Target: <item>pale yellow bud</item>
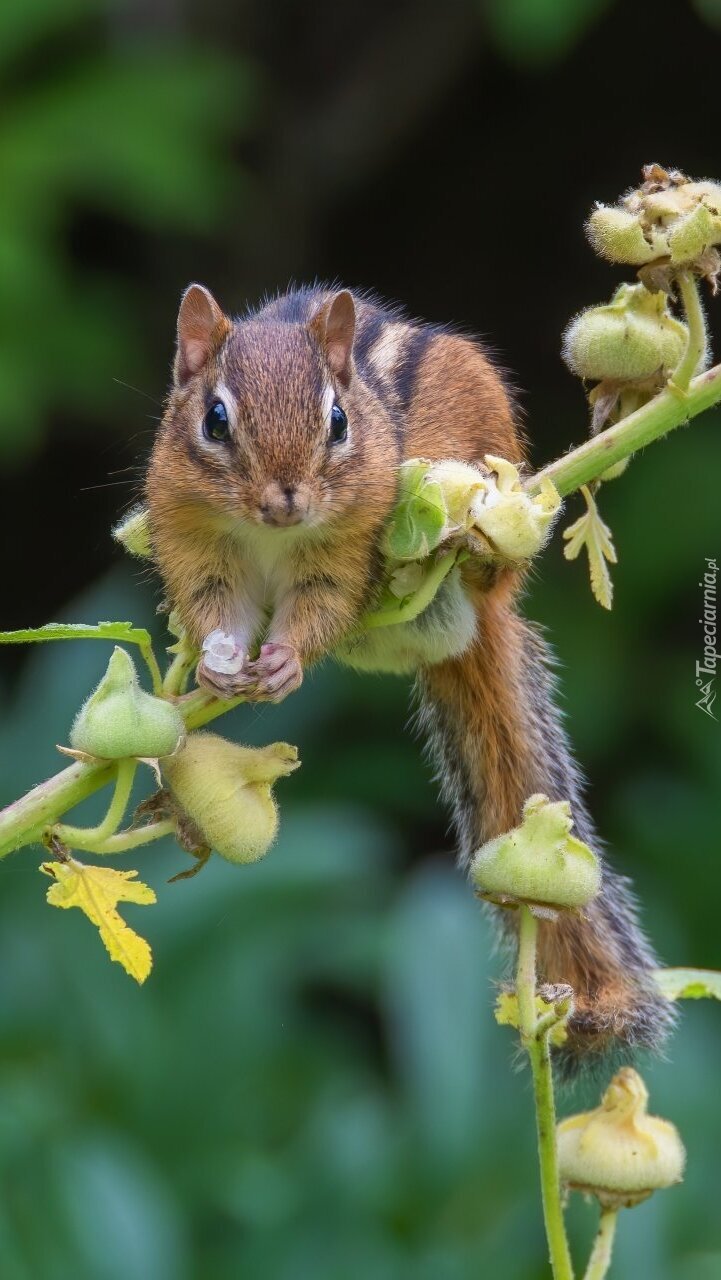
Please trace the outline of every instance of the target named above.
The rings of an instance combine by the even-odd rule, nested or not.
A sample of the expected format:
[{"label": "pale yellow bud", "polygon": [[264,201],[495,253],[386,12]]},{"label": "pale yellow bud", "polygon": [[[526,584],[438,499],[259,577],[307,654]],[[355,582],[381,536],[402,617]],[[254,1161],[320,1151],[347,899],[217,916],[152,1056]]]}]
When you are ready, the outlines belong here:
[{"label": "pale yellow bud", "polygon": [[483,487],[472,498],[470,534],[479,533],[490,545],[494,552],[512,561],[522,561],[531,558],[538,553],[548,540],[554,523],[561,509],[561,498],[550,480],[544,478],[539,492],[531,497],[523,487],[517,466],[506,459],[488,454],[484,460],[490,472]]},{"label": "pale yellow bud", "polygon": [[560,1178],[568,1186],[596,1196],[605,1208],[630,1207],[644,1200],[655,1190],[670,1186],[682,1180],[685,1162],[685,1150],[677,1130],[670,1122],[647,1114],[648,1093],[642,1079],[634,1069],[626,1067],[619,1071],[610,1084],[598,1109],[567,1118],[557,1126],[557,1143]]},{"label": "pale yellow bud", "polygon": [[485,470],[453,459],[432,463],[422,459],[409,460],[401,467],[401,497],[392,521],[387,540],[388,551],[392,560],[420,560],[426,558],[431,551],[457,537],[465,536],[477,554],[500,556],[512,561],[521,561],[533,557],[547,541],[554,521],[561,508],[561,499],[550,481],[545,478],[539,493],[531,496],[524,490],[517,465],[503,458],[486,455]]},{"label": "pale yellow bud", "polygon": [[524,804],[522,825],[482,845],[473,858],[470,870],[471,880],[483,895],[504,904],[525,903],[559,909],[581,908],[593,899],[600,889],[601,875],[598,860],[588,846],[570,834],[573,823],[569,801],[550,802],[545,795],[538,794],[530,797]]},{"label": "pale yellow bud", "polygon": [[270,848],[278,830],[278,811],[272,792],[273,783],[299,767],[297,749],[282,742],[256,749],[239,745],[209,733],[192,733],[176,756],[163,761],[163,771],[173,796],[198,829],[208,845],[229,862],[251,863],[261,858]]},{"label": "pale yellow bud", "polygon": [[126,650],[116,646],[104,677],[78,713],[70,734],[71,745],[75,750],[103,759],[118,759],[130,757],[155,758],[168,755],[175,751],[184,736],[184,723],[176,707],[166,700],[152,696],[140,687],[133,662]]},{"label": "pale yellow bud", "polygon": [[149,558],[152,554],[148,515],[147,509],[141,505],[137,505],[117,524],[112,528],[112,535],[115,541],[119,542],[130,554],[139,558]]}]

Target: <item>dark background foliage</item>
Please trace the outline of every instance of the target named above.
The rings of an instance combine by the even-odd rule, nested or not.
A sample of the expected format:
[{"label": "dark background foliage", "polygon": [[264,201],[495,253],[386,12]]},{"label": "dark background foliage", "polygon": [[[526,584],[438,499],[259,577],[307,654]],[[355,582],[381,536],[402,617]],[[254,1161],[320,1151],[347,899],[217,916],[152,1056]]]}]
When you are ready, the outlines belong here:
[{"label": "dark background foliage", "polygon": [[[178,295],[189,279],[202,278],[232,310],[297,278],[337,278],[403,301],[412,312],[487,336],[519,387],[535,463],[585,436],[584,398],[559,360],[559,332],[574,310],[609,296],[620,274],[592,257],[580,228],[593,199],[613,199],[650,159],[719,178],[717,91],[721,10],[716,0],[668,8],[603,0],[398,0],[394,3],[191,0],[6,0],[0,9],[0,433],[4,543],[2,627],[114,617],[152,623],[157,587],[112,548],[108,526],[133,499],[166,386]],[[356,677],[327,667],[284,706],[235,712],[227,727],[246,741],[296,741],[305,766],[281,788],[282,836],[271,858],[245,871],[213,861],[196,881],[165,886],[185,858],[174,846],[147,850],[137,865],[159,892],[159,906],[132,916],[154,944],[156,970],[142,991],[107,961],[88,923],[47,909],[33,851],[0,865],[0,1270],[5,1280],[368,1280],[528,1280],[545,1275],[528,1082],[489,1011],[499,966],[490,929],[453,865],[445,817],[407,724],[406,682]],[[694,708],[703,557],[718,556],[719,415],[710,415],[641,456],[602,499],[620,553],[613,614],[593,604],[580,564],[564,564],[558,536],[535,570],[527,611],[547,626],[559,658],[564,706],[602,832],[617,862],[634,876],[650,931],[667,962],[719,965],[718,725]],[[654,1107],[678,1123],[690,1148],[687,1181],[622,1220],[616,1274],[707,1280],[721,1272],[717,1203],[719,1011],[692,1004],[664,1062],[647,1066]],[[106,648],[86,643],[3,655],[2,799],[7,801],[60,765],[54,749],[107,660]],[[594,1215],[580,1204],[571,1213],[575,1241],[586,1241]],[[589,1083],[561,1108],[595,1097]]]}]

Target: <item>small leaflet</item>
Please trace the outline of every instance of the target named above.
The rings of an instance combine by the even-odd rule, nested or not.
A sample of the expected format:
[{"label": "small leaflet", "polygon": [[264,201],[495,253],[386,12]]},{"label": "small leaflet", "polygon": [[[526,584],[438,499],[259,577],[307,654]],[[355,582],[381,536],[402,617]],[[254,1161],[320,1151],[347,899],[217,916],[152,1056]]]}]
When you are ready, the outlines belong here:
[{"label": "small leaflet", "polygon": [[586,548],[588,558],[591,590],[598,603],[609,611],[612,606],[613,586],[607,562],[613,564],[618,563],[610,529],[601,518],[595,501],[588,487],[581,485],[581,491],[586,502],[587,510],[583,515],[563,532],[563,537],[567,544],[564,549],[564,556],[568,561],[577,558],[582,548]]}]

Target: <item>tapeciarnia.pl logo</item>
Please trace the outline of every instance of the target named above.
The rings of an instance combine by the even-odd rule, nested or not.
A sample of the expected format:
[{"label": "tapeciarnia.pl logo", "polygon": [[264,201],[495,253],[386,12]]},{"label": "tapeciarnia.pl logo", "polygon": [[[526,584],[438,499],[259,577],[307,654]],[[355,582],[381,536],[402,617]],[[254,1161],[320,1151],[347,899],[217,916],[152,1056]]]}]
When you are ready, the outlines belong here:
[{"label": "tapeciarnia.pl logo", "polygon": [[717,719],[713,709],[716,698],[715,682],[719,657],[716,649],[717,631],[717,594],[716,583],[718,572],[717,560],[710,558],[705,558],[706,570],[699,584],[703,592],[702,616],[699,620],[703,630],[703,662],[696,661],[696,685],[702,695],[695,705],[711,718]]}]

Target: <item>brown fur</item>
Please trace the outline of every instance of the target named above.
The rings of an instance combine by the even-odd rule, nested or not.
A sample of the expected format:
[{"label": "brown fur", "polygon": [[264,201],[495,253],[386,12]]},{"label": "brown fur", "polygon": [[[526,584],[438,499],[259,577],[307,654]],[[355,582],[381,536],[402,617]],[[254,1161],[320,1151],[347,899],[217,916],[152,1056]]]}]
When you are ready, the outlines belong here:
[{"label": "brown fur", "polygon": [[[541,643],[513,609],[513,585],[507,581],[476,597],[479,623],[476,640],[461,657],[423,670],[419,679],[425,722],[443,777],[446,795],[453,807],[463,862],[467,864],[478,845],[518,825],[527,796],[541,791],[553,799],[570,799],[578,835],[601,853],[580,792],[579,781],[562,732],[547,696],[548,680]],[[652,974],[656,962],[639,929],[626,882],[611,871],[603,862],[603,892],[584,912],[560,914],[554,921],[540,921],[538,949],[540,981],[571,984],[576,995],[568,1055],[600,1053],[610,1045],[656,1045],[671,1022],[670,1008],[655,989]],[[503,911],[503,925],[514,930],[514,913]]]},{"label": "brown fur", "polygon": [[[146,483],[154,550],[171,601],[197,645],[215,628],[232,631],[238,594],[241,598],[253,568],[252,548],[241,552],[232,527],[242,521],[252,532],[263,530],[257,511],[268,484],[293,485],[301,476],[311,496],[314,527],[310,538],[288,538],[282,564],[289,580],[274,621],[281,627],[274,639],[292,644],[306,665],[324,654],[353,625],[377,587],[372,572],[377,539],[394,501],[399,450],[388,423],[384,430],[385,410],[372,391],[357,378],[342,394],[349,419],[369,427],[356,433],[352,466],[346,457],[328,452],[319,415],[320,389],[324,382],[339,382],[312,327],[292,326],[267,318],[236,322],[211,354],[206,365],[188,385],[173,387],[152,456]],[[224,385],[237,404],[238,429],[231,447],[208,448],[198,442],[198,427],[214,389]],[[368,474],[379,476],[378,483],[366,484]]]},{"label": "brown fur", "polygon": [[[212,299],[189,292],[181,310],[176,378],[148,471],[147,491],[155,553],[170,600],[198,645],[213,628],[238,629],[246,643],[264,625],[271,640],[292,646],[305,666],[328,652],[353,628],[378,588],[378,539],[395,502],[397,466],[405,458],[418,456],[480,462],[488,452],[522,464],[525,455],[509,398],[499,374],[477,344],[445,331],[417,325],[364,299],[315,288],[280,297],[247,319],[227,323]],[[506,566],[464,567],[465,584],[476,612],[476,635],[464,653],[419,671],[420,719],[431,738],[466,864],[480,843],[517,825],[524,801],[535,791],[571,801],[578,836],[599,848],[585,809],[576,770],[553,706],[552,683],[542,642],[515,610],[520,578]],[[671,1020],[667,1007],[652,987],[653,956],[645,943],[625,881],[604,866],[604,891],[586,912],[541,924],[539,949],[542,980],[572,984],[577,997],[570,1050],[594,1051],[611,1041],[656,1044]],[[257,601],[259,565],[269,544],[254,541],[263,496],[269,487],[296,486],[308,504],[307,527],[287,541],[282,557],[266,572],[277,577],[275,593],[267,587],[268,624]],[[236,406],[233,444],[215,449],[202,443],[198,430],[208,403],[221,386]],[[319,405],[328,382],[348,414],[351,436],[348,446],[330,447]],[[187,372],[203,342],[202,317],[206,317],[207,360],[195,374]]]}]

